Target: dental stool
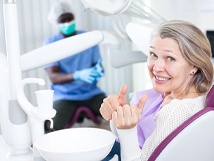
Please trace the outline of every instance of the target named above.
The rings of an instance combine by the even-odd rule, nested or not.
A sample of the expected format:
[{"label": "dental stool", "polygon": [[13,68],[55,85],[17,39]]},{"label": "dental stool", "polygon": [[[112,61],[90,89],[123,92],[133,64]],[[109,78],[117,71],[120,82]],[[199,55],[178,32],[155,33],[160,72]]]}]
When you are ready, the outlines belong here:
[{"label": "dental stool", "polygon": [[158,147],[154,151],[151,155],[148,161],[214,161],[214,153],[213,149],[214,145],[214,85],[209,92],[206,99],[206,107],[191,117],[176,129],[160,143]]},{"label": "dental stool", "polygon": [[79,106],[81,107],[78,107],[76,111],[75,111],[73,116],[65,127],[66,128],[70,128],[72,127],[74,123],[78,122],[78,119],[82,116],[86,117],[92,120],[95,124],[99,125],[101,123],[101,119],[100,121],[99,119],[88,107],[84,106]]}]

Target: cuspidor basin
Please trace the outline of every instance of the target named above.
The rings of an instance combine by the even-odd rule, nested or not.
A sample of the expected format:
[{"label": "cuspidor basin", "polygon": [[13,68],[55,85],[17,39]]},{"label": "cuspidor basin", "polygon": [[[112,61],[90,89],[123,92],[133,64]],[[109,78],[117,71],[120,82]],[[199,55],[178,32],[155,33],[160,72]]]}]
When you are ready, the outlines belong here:
[{"label": "cuspidor basin", "polygon": [[110,151],[113,145],[116,138],[116,136],[111,132],[107,130],[96,128],[70,128],[72,129],[67,129],[61,130],[46,134],[41,137],[37,139],[34,145],[38,150],[43,158],[47,161],[99,161],[103,159]]}]

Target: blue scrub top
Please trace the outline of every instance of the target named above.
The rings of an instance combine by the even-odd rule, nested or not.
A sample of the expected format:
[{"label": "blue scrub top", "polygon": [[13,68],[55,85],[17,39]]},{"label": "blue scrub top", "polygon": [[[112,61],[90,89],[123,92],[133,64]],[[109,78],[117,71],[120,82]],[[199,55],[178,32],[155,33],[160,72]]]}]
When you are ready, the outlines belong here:
[{"label": "blue scrub top", "polygon": [[[104,93],[98,86],[97,88],[96,82],[91,84],[81,80],[75,80],[67,83],[57,84],[52,84],[51,87],[54,91],[54,101],[61,100],[77,100],[75,101],[82,100],[86,100],[91,98],[96,95],[100,94],[104,94]],[[72,56],[59,61],[51,64],[46,65],[45,68],[47,68],[53,66],[58,66],[60,70],[60,72],[69,74],[73,73],[77,70],[80,70],[92,67],[92,64],[94,64],[101,58],[98,46],[94,46],[94,47],[88,49],[84,51]],[[43,44],[45,45],[64,39],[63,35],[60,33],[58,33],[46,39]],[[84,31],[77,31],[77,35],[78,34],[84,33]],[[71,47],[72,49],[72,45],[71,43]]]}]

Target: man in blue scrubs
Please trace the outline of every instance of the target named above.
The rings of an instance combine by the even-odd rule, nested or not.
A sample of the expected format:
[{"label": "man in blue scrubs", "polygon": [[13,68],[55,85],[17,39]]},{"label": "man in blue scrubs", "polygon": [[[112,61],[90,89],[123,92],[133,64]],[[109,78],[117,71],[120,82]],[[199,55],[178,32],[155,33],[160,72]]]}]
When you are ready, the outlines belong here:
[{"label": "man in blue scrubs", "polygon": [[[84,105],[88,107],[92,110],[95,115],[100,116],[99,108],[103,100],[106,96],[105,94],[97,85],[98,80],[102,77],[104,73],[101,62],[101,57],[98,46],[95,46],[82,52],[54,63],[44,66],[52,83],[51,87],[54,91],[54,108],[57,112],[55,117],[53,118],[54,124],[54,129],[58,130],[63,129],[73,115],[75,110],[79,107]],[[44,41],[44,45],[46,45],[66,38],[72,36],[84,33],[84,31],[77,31],[75,24],[75,19],[69,4],[62,2],[58,2],[52,6],[49,12],[48,16],[48,20],[53,24],[58,26],[59,32],[52,36],[48,38]],[[72,43],[71,46],[72,49]]]}]

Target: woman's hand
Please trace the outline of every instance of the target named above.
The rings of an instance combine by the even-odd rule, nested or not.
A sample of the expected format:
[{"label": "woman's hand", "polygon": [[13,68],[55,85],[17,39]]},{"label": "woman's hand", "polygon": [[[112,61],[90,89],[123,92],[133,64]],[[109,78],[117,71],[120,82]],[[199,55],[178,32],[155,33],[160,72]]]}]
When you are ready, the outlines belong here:
[{"label": "woman's hand", "polygon": [[114,94],[110,95],[106,98],[104,99],[102,105],[101,103],[100,112],[102,116],[105,120],[111,120],[112,118],[112,116],[113,112],[117,110],[118,106],[122,106],[126,104],[127,104],[126,94],[128,89],[128,86],[125,84],[121,86],[119,94]]},{"label": "woman's hand", "polygon": [[136,126],[140,119],[142,114],[143,108],[148,97],[147,95],[143,95],[140,100],[139,104],[137,106],[135,105],[130,105],[126,104],[122,106],[118,106],[118,108],[114,111],[112,115],[112,119],[115,125],[118,129],[128,129],[132,128]]}]

